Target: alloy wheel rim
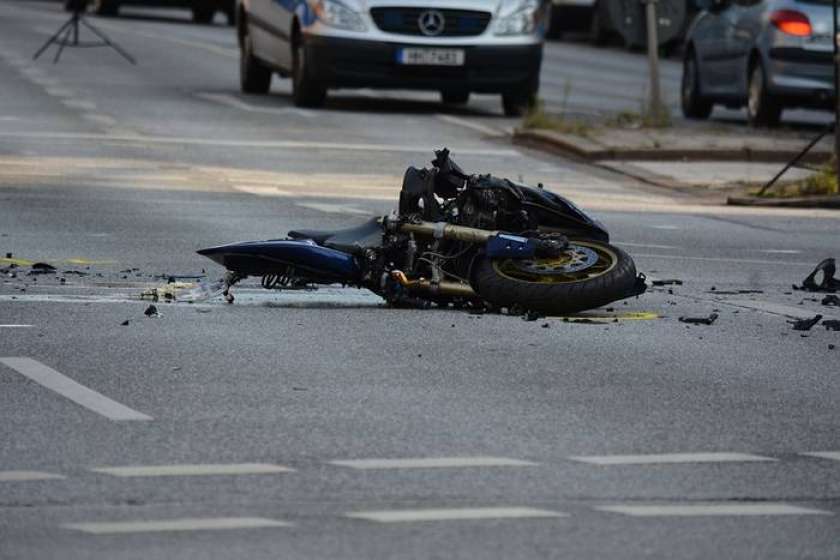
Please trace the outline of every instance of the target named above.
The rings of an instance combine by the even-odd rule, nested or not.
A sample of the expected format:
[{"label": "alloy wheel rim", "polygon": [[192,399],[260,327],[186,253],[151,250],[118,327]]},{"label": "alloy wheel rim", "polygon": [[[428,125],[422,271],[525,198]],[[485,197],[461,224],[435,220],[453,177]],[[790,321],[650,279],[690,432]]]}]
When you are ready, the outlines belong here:
[{"label": "alloy wheel rim", "polygon": [[523,262],[530,264],[524,264],[516,259],[493,260],[492,265],[497,273],[502,276],[515,281],[542,284],[568,284],[591,280],[609,273],[617,266],[618,260],[617,254],[605,246],[582,242],[575,242],[570,245],[570,251],[558,258],[542,259],[531,259]]}]

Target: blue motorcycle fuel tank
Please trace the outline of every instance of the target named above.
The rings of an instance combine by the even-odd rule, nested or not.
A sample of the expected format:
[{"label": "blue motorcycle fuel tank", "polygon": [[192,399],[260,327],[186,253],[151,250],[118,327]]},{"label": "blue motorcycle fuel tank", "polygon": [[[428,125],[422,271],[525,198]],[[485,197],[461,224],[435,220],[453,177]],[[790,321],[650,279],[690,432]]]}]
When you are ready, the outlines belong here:
[{"label": "blue motorcycle fuel tank", "polygon": [[289,267],[294,267],[298,275],[308,274],[315,278],[349,283],[359,280],[361,272],[354,256],[337,250],[320,246],[309,238],[300,240],[274,240],[241,242],[198,250],[198,254],[205,256],[229,270],[243,275],[260,276],[268,274],[285,274]]}]

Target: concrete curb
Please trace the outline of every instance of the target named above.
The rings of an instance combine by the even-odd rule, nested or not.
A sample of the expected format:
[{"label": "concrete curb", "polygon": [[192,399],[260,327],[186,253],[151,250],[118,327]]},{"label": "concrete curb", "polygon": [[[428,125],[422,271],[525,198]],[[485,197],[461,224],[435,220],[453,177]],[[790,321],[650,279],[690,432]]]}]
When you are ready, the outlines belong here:
[{"label": "concrete curb", "polygon": [[[668,161],[728,161],[774,163],[785,163],[794,158],[800,151],[785,149],[751,149],[747,147],[741,149],[705,148],[680,149],[658,148],[606,148],[584,137],[545,130],[526,130],[516,129],[513,134],[513,143],[557,154],[590,160],[645,160]],[[831,158],[831,151],[814,149],[801,160],[806,163],[820,164]]]},{"label": "concrete curb", "polygon": [[743,196],[731,196],[727,198],[727,205],[739,206],[797,208],[815,208],[840,209],[840,195],[830,195],[826,196],[819,196],[775,199],[771,198],[762,198]]}]

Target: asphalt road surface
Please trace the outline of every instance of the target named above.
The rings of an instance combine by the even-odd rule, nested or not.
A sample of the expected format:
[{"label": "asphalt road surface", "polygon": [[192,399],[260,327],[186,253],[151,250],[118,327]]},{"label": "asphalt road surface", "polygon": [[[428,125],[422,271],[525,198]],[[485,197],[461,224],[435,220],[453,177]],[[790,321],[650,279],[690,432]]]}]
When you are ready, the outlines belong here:
[{"label": "asphalt road surface", "polygon": [[[20,264],[0,284],[0,557],[25,559],[318,558],[836,558],[840,553],[840,349],[840,334],[821,327],[799,333],[787,321],[816,314],[840,319],[840,311],[792,288],[823,258],[838,254],[838,216],[829,211],[740,209],[712,206],[704,196],[645,187],[614,174],[511,146],[503,132],[516,122],[501,117],[495,97],[480,98],[464,109],[444,109],[428,95],[350,91],[334,95],[324,110],[300,111],[290,104],[288,83],[277,80],[269,97],[240,96],[237,89],[237,56],[230,27],[187,25],[186,12],[130,11],[120,19],[91,19],[140,60],[134,67],[106,49],[67,50],[59,64],[29,58],[65,17],[56,3],[5,2],[0,9],[0,268]],[[290,227],[340,227],[392,209],[406,165],[423,165],[444,144],[466,169],[543,182],[600,218],[649,278],[684,280],[590,314],[596,324],[436,310],[390,310],[363,292],[339,289],[289,293],[266,292],[250,281],[238,288],[238,302],[159,303],[160,317],[146,318],[142,292],[172,276],[218,278],[223,271],[194,252],[222,242],[283,236]],[[551,46],[548,61],[569,59],[569,75],[588,72],[573,56],[587,46]],[[720,314],[713,326],[688,326],[678,317]],[[39,261],[57,266],[57,274],[28,276],[28,264]],[[625,53],[603,52],[604,66],[620,66]]]}]

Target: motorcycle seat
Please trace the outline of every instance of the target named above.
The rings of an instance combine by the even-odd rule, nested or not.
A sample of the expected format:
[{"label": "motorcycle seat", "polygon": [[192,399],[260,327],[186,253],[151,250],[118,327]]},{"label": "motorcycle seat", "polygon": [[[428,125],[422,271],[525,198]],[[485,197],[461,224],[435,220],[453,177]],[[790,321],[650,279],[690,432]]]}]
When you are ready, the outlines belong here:
[{"label": "motorcycle seat", "polygon": [[335,230],[294,230],[289,232],[288,236],[293,239],[310,239],[319,245],[351,254],[361,254],[365,249],[381,247],[383,233],[380,218],[374,218],[364,223],[350,228]]}]

